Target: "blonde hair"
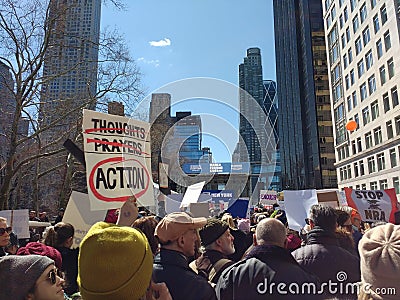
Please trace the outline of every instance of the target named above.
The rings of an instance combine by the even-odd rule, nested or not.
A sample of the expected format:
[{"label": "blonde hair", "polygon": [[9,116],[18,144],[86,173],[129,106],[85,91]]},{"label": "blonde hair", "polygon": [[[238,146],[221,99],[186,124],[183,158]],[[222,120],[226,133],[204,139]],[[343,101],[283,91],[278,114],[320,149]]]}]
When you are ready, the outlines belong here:
[{"label": "blonde hair", "polygon": [[6,224],[7,220],[7,219],[3,217],[0,217],[0,222],[5,222]]},{"label": "blonde hair", "polygon": [[230,214],[224,214],[221,219],[221,221],[223,221],[227,223],[228,223],[228,224],[231,230],[232,229],[236,229],[236,227],[234,223],[233,218]]}]

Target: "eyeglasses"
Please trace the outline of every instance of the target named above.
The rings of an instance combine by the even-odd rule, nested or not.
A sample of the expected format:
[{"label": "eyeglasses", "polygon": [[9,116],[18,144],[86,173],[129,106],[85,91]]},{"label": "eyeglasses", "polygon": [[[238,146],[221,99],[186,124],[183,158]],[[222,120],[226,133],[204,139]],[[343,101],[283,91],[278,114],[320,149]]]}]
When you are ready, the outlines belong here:
[{"label": "eyeglasses", "polygon": [[57,274],[58,270],[56,269],[54,269],[50,271],[48,277],[53,285],[56,284],[57,280]]},{"label": "eyeglasses", "polygon": [[9,227],[5,228],[0,228],[0,236],[4,235],[6,233],[10,234],[12,231],[12,227]]},{"label": "eyeglasses", "polygon": [[310,221],[307,217],[305,220],[305,223],[308,225],[310,225]]}]

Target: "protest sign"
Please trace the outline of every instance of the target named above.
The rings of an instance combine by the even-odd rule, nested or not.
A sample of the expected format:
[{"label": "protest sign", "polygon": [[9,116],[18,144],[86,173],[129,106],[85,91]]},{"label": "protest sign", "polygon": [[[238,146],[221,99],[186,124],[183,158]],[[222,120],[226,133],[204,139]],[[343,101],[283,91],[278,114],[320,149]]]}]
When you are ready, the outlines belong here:
[{"label": "protest sign", "polygon": [[125,202],[129,196],[134,195],[138,198],[138,203],[142,206],[153,206],[155,204],[151,174],[151,165],[150,136],[149,132],[150,124],[145,122],[124,117],[106,114],[84,109],[83,114],[83,130],[85,157],[87,174],[88,192],[91,210],[99,210],[116,208],[121,206],[121,202]]},{"label": "protest sign", "polygon": [[318,200],[316,190],[298,190],[294,191],[284,190],[284,202],[285,210],[289,226],[289,228],[294,230],[299,231],[305,226],[305,220],[308,216],[311,206],[315,204],[318,204]]},{"label": "protest sign", "polygon": [[3,217],[7,219],[7,225],[11,227],[12,227],[12,231],[17,235],[18,239],[25,239],[30,238],[29,229],[29,217],[28,210],[26,209],[23,209],[19,210],[6,210],[0,211],[0,217]]},{"label": "protest sign", "polygon": [[190,186],[189,185],[184,195],[180,208],[184,207],[188,207],[190,203],[195,203],[197,202],[203,187],[204,187],[205,181],[204,181],[197,183]]},{"label": "protest sign", "polygon": [[397,200],[396,196],[395,189],[377,190],[354,190],[350,188],[344,188],[345,193],[347,202],[349,206],[357,210],[360,214],[363,221],[373,222],[380,221],[395,223],[395,217],[394,215],[397,210]]},{"label": "protest sign", "polygon": [[[107,210],[101,210],[91,211],[90,206],[88,194],[72,191],[70,198],[63,217],[63,222],[73,224],[75,231],[73,243],[73,248],[78,247],[80,243],[83,238],[87,233],[91,226],[97,222],[104,220],[107,212]],[[122,206],[122,203],[119,205]]]},{"label": "protest sign", "polygon": [[260,202],[261,204],[270,205],[277,203],[277,192],[272,190],[260,190]]}]

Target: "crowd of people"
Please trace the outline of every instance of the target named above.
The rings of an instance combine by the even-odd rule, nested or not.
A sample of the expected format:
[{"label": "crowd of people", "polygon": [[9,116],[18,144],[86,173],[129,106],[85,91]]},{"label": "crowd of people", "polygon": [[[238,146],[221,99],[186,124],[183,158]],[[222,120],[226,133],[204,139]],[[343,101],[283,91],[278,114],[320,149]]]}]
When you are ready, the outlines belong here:
[{"label": "crowd of people", "polygon": [[303,229],[299,232],[289,229],[285,211],[278,207],[256,210],[249,219],[239,219],[225,213],[216,218],[193,217],[189,212],[173,212],[160,219],[155,216],[139,215],[136,198],[131,197],[112,218],[93,225],[76,249],[72,249],[74,230],[73,224],[58,222],[47,229],[40,240],[30,242],[23,246],[10,247],[13,237],[12,229],[5,218],[0,218],[0,299],[33,300],[68,299],[163,299],[332,299],[399,299],[400,285],[397,277],[400,264],[400,226],[382,222],[372,224],[364,223],[359,213],[350,207],[331,208],[318,204],[311,207]]}]

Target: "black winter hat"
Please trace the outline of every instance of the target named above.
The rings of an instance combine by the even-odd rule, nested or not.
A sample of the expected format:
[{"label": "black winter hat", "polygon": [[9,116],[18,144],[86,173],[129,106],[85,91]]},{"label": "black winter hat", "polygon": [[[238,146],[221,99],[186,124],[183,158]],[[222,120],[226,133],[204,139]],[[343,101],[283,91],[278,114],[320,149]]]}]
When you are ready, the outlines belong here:
[{"label": "black winter hat", "polygon": [[209,245],[215,241],[221,236],[222,236],[229,227],[227,223],[215,218],[208,218],[207,223],[199,232],[201,239],[201,243],[204,247],[205,246]]}]

